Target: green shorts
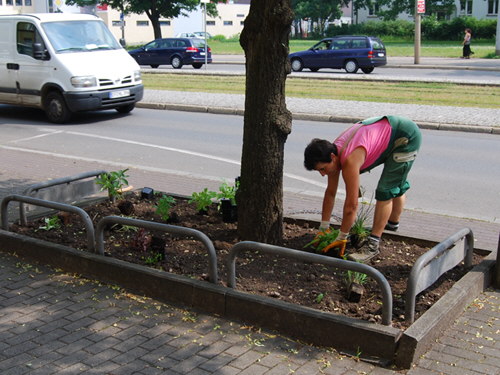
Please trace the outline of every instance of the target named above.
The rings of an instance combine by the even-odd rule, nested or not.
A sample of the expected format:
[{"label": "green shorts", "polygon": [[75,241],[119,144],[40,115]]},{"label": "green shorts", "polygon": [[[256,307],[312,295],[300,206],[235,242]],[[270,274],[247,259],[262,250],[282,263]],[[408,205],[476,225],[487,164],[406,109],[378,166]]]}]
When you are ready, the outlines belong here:
[{"label": "green shorts", "polygon": [[383,164],[384,166],[375,194],[375,200],[384,201],[401,196],[410,188],[410,184],[407,179],[408,174],[418,153],[421,143],[421,133],[417,125],[412,121],[408,119],[394,116],[387,116],[392,128],[391,138],[387,149],[372,166],[367,169],[368,171],[378,165]]}]

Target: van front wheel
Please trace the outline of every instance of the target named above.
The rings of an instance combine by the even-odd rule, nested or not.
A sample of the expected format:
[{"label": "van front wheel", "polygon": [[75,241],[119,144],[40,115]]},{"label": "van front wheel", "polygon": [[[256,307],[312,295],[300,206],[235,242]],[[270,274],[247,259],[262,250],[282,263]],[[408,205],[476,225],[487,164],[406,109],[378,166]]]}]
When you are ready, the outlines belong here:
[{"label": "van front wheel", "polygon": [[44,102],[44,106],[45,112],[50,122],[61,124],[66,122],[71,118],[71,113],[65,102],[63,96],[59,92],[53,91],[48,93],[46,97]]}]

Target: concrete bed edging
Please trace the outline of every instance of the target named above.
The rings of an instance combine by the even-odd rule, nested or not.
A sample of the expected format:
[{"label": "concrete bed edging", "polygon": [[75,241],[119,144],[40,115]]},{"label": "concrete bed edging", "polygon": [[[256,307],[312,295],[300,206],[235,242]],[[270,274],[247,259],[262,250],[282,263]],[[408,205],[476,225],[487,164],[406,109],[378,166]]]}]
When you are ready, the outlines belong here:
[{"label": "concrete bed edging", "polygon": [[494,253],[490,255],[460,280],[435,304],[405,331],[393,327],[372,323],[296,305],[266,297],[247,294],[221,285],[197,280],[103,256],[40,240],[6,231],[0,230],[1,251],[46,264],[105,282],[118,285],[132,292],[145,295],[163,302],[185,306],[233,320],[254,324],[315,345],[330,347],[348,353],[362,353],[363,358],[379,361],[384,364],[393,363],[400,368],[410,368],[413,361],[426,351],[443,330],[450,326],[468,304],[489,285],[492,277],[495,260]]}]

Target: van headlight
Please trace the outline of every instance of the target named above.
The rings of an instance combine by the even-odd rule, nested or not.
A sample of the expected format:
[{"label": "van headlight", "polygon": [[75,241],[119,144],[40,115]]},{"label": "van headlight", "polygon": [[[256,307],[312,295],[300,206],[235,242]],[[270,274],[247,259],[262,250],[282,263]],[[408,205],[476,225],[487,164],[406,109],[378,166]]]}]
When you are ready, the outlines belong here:
[{"label": "van headlight", "polygon": [[71,78],[71,82],[74,87],[78,88],[89,87],[93,87],[97,86],[97,80],[95,76],[77,76]]},{"label": "van headlight", "polygon": [[137,82],[143,81],[142,80],[141,74],[140,70],[136,70],[135,72],[134,70],[134,81]]}]

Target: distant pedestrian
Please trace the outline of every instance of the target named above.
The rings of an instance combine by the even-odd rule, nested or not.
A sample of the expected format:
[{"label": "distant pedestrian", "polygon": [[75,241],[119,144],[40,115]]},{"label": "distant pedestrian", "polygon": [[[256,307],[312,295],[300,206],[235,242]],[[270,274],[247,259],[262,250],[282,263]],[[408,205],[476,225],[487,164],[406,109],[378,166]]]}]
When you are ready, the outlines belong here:
[{"label": "distant pedestrian", "polygon": [[348,259],[363,262],[367,262],[379,253],[379,241],[384,229],[395,231],[399,226],[399,221],[405,202],[405,193],[410,187],[407,176],[417,155],[421,142],[421,134],[417,125],[411,120],[397,116],[383,116],[368,119],[358,123],[348,129],[332,142],[321,139],[313,139],[306,148],[304,154],[304,166],[309,170],[315,170],[328,179],[323,201],[320,231],[324,231],[330,227],[330,221],[341,174],[345,184],[346,194],[343,210],[343,216],[339,234],[332,246],[345,249],[348,234],[356,219],[360,184],[360,174],[369,171],[380,164],[384,166],[375,194],[376,203],[372,231],[365,244],[356,252],[348,255]]},{"label": "distant pedestrian", "polygon": [[469,59],[471,54],[473,53],[471,50],[470,43],[471,45],[471,37],[472,37],[470,28],[466,28],[465,31],[464,39],[462,43],[463,45],[463,54],[462,58]]}]

